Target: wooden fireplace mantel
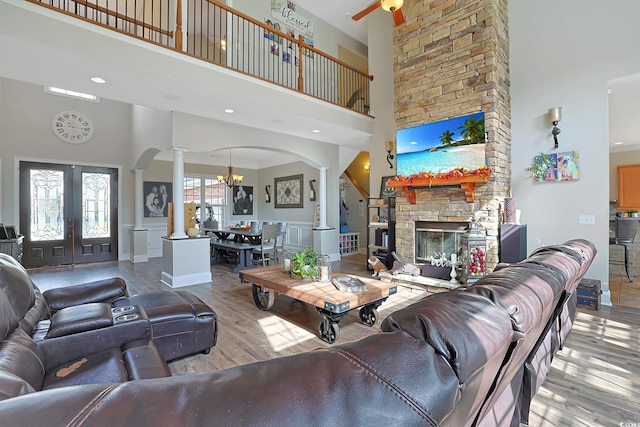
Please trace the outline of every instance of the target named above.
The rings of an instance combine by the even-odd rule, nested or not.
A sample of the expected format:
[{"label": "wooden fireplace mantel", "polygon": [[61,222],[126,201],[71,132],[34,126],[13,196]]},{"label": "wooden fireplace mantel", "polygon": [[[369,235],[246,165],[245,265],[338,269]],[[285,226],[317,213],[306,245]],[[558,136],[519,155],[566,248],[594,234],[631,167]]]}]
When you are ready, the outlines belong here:
[{"label": "wooden fireplace mantel", "polygon": [[416,204],[416,190],[437,187],[446,187],[459,186],[465,194],[467,202],[471,203],[475,201],[475,183],[485,183],[489,181],[490,177],[485,175],[469,175],[467,176],[443,179],[415,179],[410,182],[406,181],[398,181],[391,179],[387,182],[388,186],[402,189],[407,196],[411,204]]}]

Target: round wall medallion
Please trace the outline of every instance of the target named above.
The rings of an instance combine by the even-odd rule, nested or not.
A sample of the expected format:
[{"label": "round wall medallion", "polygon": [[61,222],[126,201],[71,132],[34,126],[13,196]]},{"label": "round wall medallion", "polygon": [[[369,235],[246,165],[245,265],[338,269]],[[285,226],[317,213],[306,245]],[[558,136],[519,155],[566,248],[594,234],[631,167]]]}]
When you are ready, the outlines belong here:
[{"label": "round wall medallion", "polygon": [[93,136],[94,130],[93,124],[87,116],[81,113],[73,111],[65,111],[55,114],[52,123],[52,128],[55,135],[62,140],[69,143],[78,144],[86,142]]}]

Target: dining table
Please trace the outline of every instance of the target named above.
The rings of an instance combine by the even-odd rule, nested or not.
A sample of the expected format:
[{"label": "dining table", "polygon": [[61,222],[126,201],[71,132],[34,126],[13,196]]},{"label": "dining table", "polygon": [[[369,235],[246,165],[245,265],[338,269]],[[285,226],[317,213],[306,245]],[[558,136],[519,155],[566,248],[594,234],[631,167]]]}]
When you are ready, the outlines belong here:
[{"label": "dining table", "polygon": [[229,240],[233,234],[232,240],[239,242],[245,241],[254,245],[259,245],[261,242],[261,229],[257,228],[241,227],[237,227],[229,226],[231,227],[207,228],[203,228],[203,230],[206,234],[213,233],[219,240]]},{"label": "dining table", "polygon": [[[211,237],[211,262],[217,264],[232,259],[236,259],[237,263],[232,272],[237,273],[242,270],[254,267],[252,259],[252,253],[254,249],[260,248],[262,231],[258,228],[242,227],[232,227],[207,228],[203,228],[204,233]],[[235,256],[230,257],[233,253]]]}]

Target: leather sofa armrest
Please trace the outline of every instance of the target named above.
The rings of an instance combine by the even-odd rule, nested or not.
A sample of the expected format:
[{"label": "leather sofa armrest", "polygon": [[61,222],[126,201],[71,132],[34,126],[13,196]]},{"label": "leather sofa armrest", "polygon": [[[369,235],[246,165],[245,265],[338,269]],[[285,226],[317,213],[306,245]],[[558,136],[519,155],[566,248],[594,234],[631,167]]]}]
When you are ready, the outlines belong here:
[{"label": "leather sofa armrest", "polygon": [[46,365],[46,370],[100,351],[116,347],[123,348],[129,343],[142,340],[147,341],[152,339],[151,324],[144,311],[141,307],[136,307],[125,313],[114,312],[113,326],[47,339],[38,342],[38,345],[45,355]]},{"label": "leather sofa armrest", "polygon": [[113,318],[111,306],[106,303],[92,303],[90,304],[83,304],[79,306],[68,307],[56,312],[51,318],[49,329],[44,338],[48,339],[89,331],[111,326],[113,325]]},{"label": "leather sofa armrest", "polygon": [[131,342],[126,344],[123,348],[123,360],[127,369],[129,380],[134,380],[155,378],[170,377],[171,375],[170,369],[156,346],[151,340],[145,343]]},{"label": "leather sofa armrest", "polygon": [[110,303],[122,297],[128,296],[126,283],[121,277],[113,277],[106,279],[47,290],[43,294],[52,314],[61,309],[82,304],[99,302],[106,303]]}]

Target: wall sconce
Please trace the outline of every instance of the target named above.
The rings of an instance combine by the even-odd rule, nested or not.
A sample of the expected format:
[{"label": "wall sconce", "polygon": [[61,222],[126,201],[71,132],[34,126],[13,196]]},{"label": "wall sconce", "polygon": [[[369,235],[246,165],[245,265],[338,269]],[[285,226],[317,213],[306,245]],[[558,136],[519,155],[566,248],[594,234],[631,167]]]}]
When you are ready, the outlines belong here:
[{"label": "wall sconce", "polygon": [[552,132],[554,139],[555,145],[553,147],[558,148],[558,136],[561,131],[556,125],[561,121],[562,117],[562,107],[554,107],[549,109],[548,113],[549,119],[553,125]]},{"label": "wall sconce", "polygon": [[365,164],[364,167],[365,172],[368,173],[369,173],[370,169],[370,164]]},{"label": "wall sconce", "polygon": [[271,199],[270,194],[270,185],[266,185],[265,188],[265,201],[266,203],[270,203]]},{"label": "wall sconce", "polygon": [[316,193],[315,189],[314,184],[316,181],[315,179],[309,181],[310,189],[310,193],[309,200],[312,201],[316,201]]},{"label": "wall sconce", "polygon": [[392,141],[386,141],[385,144],[385,148],[387,152],[388,153],[386,158],[389,164],[391,169],[393,169],[393,165],[391,162],[392,159],[394,159],[394,155],[390,153],[394,150],[394,142]]}]

